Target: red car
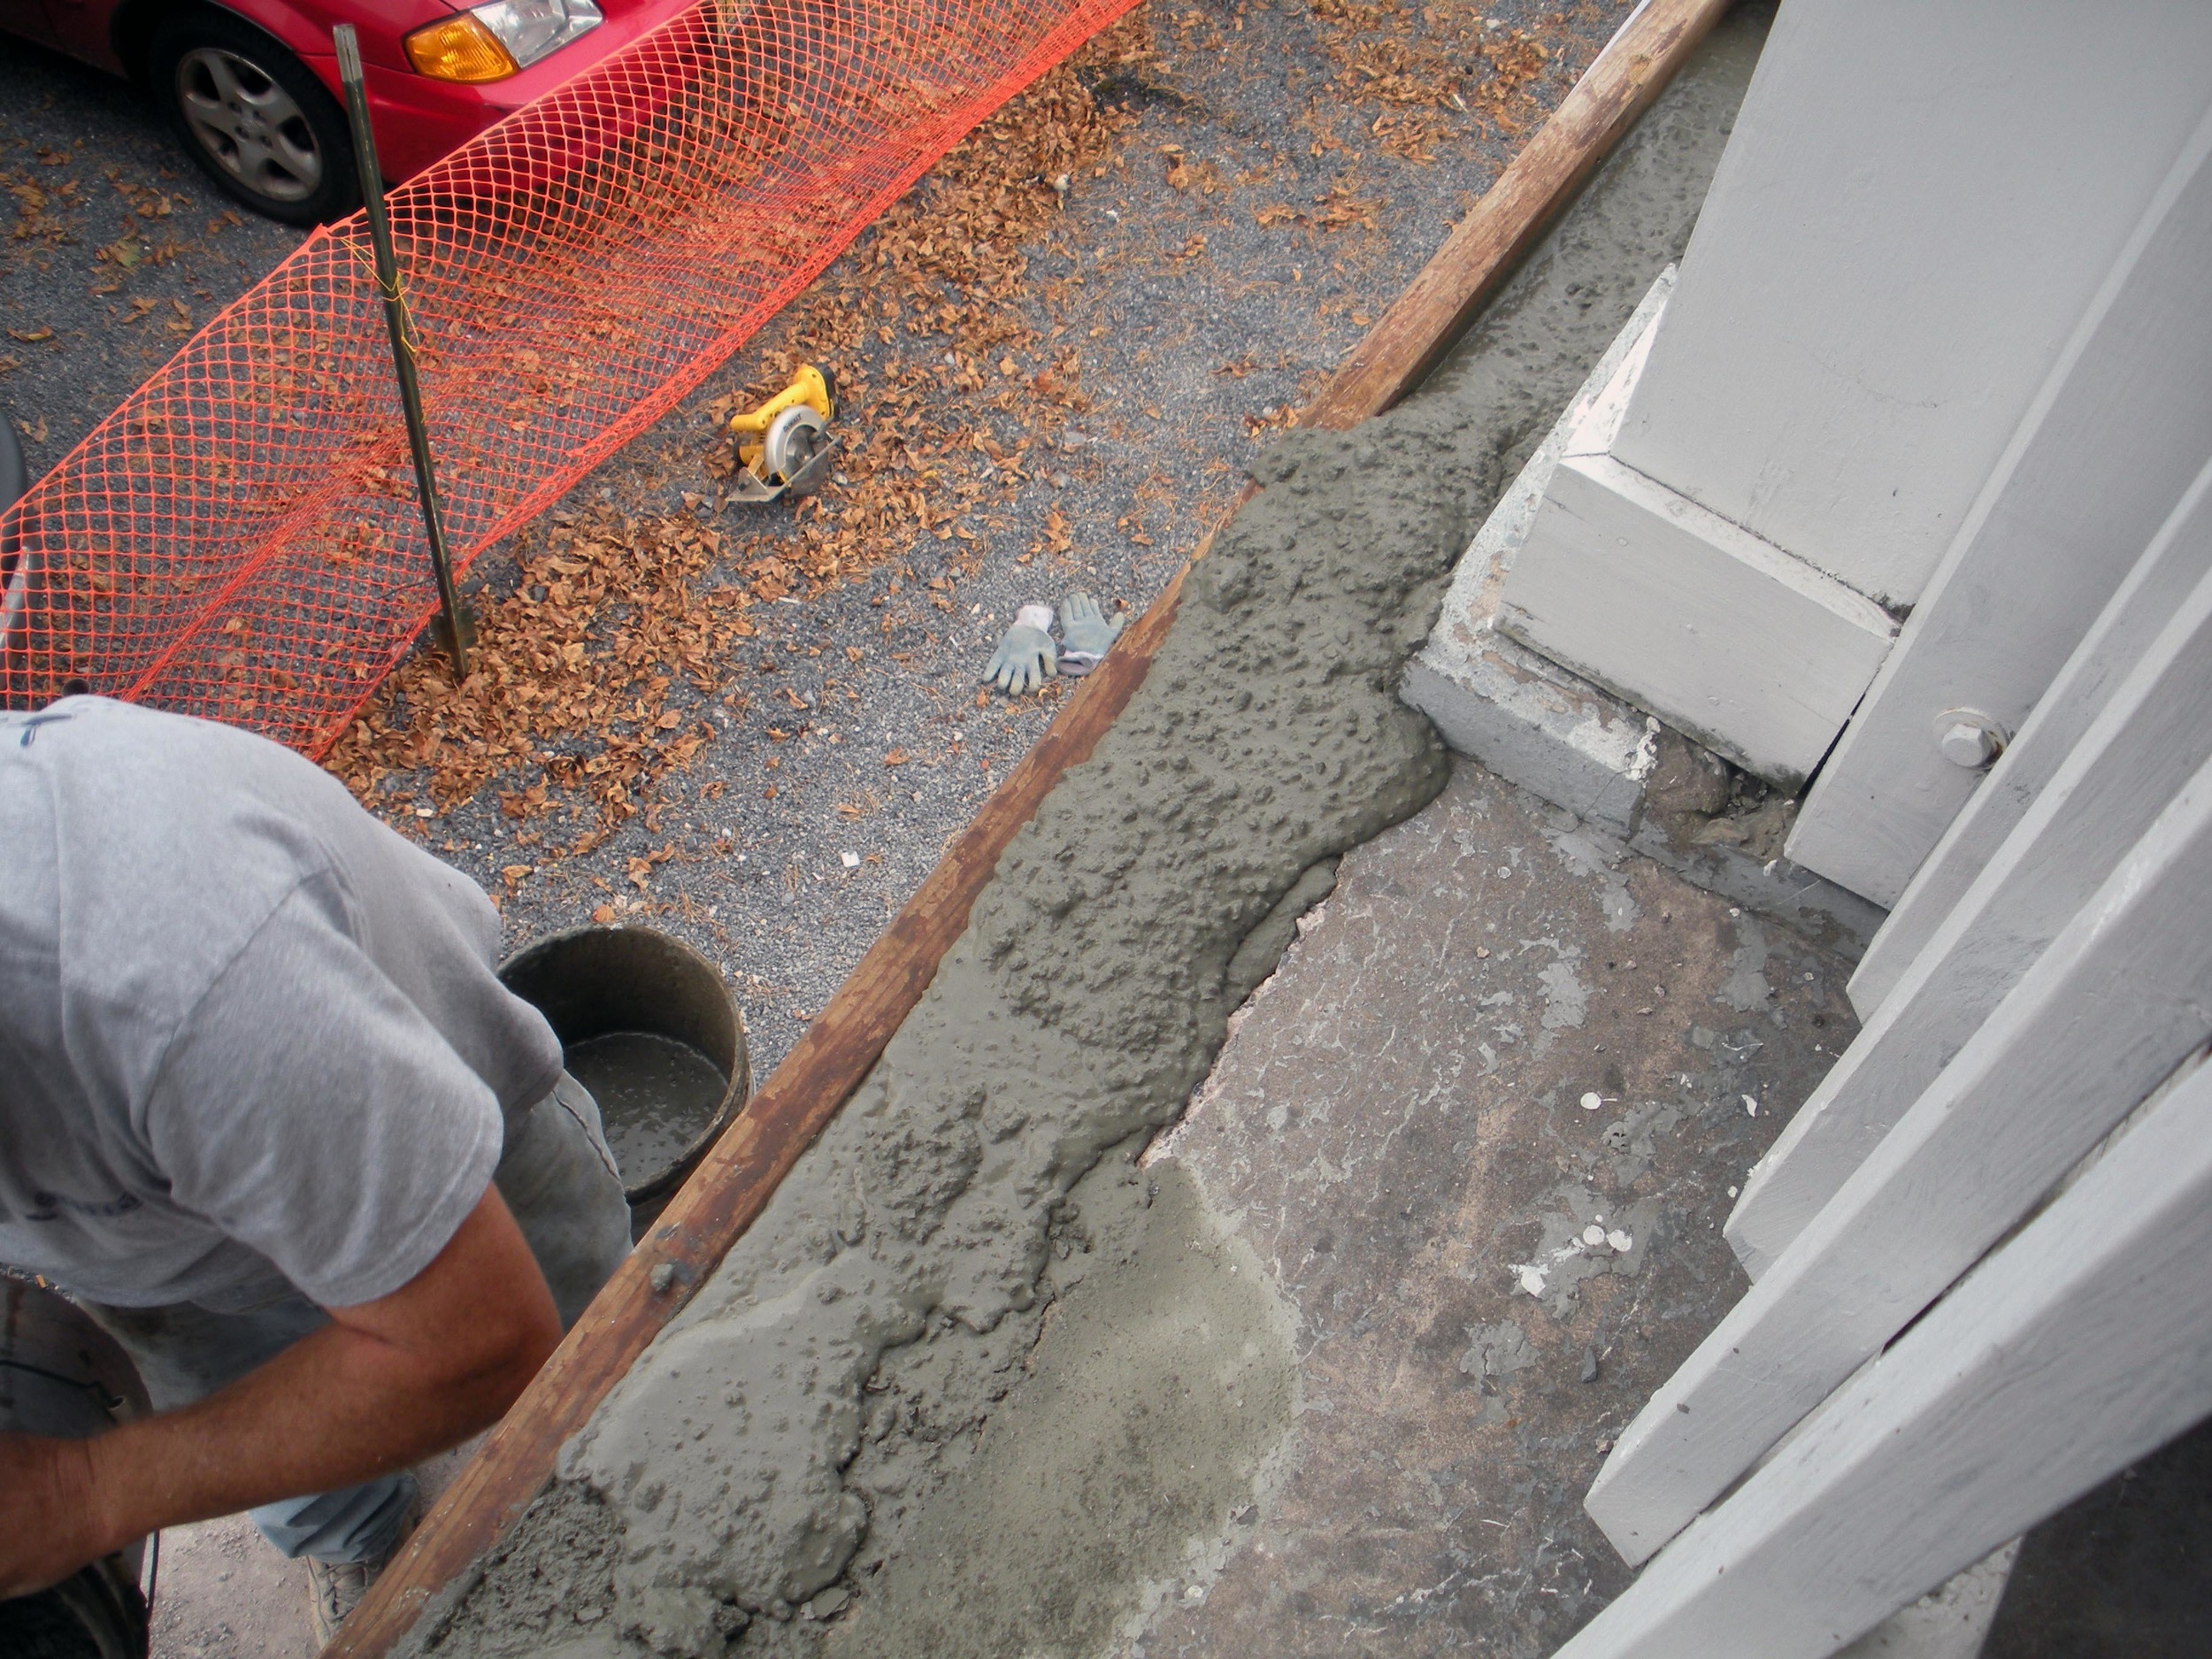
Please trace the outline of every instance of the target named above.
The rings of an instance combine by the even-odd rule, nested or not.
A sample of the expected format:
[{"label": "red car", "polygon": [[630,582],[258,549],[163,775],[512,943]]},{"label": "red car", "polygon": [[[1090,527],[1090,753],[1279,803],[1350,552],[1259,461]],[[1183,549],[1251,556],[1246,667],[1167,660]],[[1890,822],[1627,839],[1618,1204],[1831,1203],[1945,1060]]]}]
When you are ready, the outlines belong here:
[{"label": "red car", "polygon": [[349,21],[357,28],[380,161],[388,180],[400,181],[697,0],[495,0],[466,8],[440,0],[238,0],[229,8],[185,0],[0,0],[0,27],[139,82],[160,106],[187,149],[223,189],[256,211],[297,226],[322,222],[351,210],[359,196],[332,46],[332,27]]}]

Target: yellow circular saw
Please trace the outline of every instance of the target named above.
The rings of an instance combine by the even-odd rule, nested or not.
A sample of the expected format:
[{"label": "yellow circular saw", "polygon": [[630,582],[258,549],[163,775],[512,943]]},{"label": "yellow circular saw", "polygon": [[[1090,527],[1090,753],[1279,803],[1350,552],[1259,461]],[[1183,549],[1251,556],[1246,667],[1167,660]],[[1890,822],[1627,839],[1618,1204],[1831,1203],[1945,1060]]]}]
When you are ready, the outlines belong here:
[{"label": "yellow circular saw", "polygon": [[763,505],[788,494],[795,495],[814,492],[826,476],[839,441],[827,429],[834,412],[833,388],[827,373],[811,365],[802,365],[789,387],[754,410],[731,417],[728,429],[737,436],[740,469],[735,477],[734,500]]}]

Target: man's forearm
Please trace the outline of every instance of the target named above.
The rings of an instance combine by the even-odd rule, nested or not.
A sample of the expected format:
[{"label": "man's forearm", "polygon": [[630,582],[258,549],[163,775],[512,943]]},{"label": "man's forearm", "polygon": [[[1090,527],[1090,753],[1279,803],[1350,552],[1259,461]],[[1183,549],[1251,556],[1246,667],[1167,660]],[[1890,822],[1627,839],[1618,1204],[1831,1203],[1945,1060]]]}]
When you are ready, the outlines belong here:
[{"label": "man's forearm", "polygon": [[488,1189],[435,1259],[402,1288],[372,1302],[329,1310],[332,1322],[206,1400],[78,1442],[0,1433],[0,1598],[36,1589],[158,1528],[355,1484],[406,1466],[496,1421],[557,1343],[561,1325],[542,1276],[495,1189]]},{"label": "man's forearm", "polygon": [[232,1513],[284,1497],[343,1487],[407,1467],[495,1423],[526,1383],[543,1356],[534,1348],[499,1367],[457,1377],[426,1365],[419,1356],[334,1324],[301,1340],[247,1377],[191,1407],[133,1423],[81,1446],[86,1511],[97,1528],[98,1554],[118,1548],[159,1528]]}]

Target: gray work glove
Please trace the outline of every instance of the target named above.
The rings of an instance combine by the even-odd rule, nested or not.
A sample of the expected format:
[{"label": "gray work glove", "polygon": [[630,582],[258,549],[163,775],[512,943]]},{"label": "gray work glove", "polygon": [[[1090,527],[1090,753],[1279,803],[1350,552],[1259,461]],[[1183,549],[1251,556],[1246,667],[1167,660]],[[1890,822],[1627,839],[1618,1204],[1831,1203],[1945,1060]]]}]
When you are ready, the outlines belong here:
[{"label": "gray work glove", "polygon": [[1087,674],[1120,636],[1127,619],[1119,616],[1109,622],[1095,599],[1088,594],[1078,592],[1068,596],[1062,606],[1059,618],[1063,643],[1059,664],[1060,672],[1074,677]]},{"label": "gray work glove", "polygon": [[986,671],[985,680],[1010,695],[1018,695],[1038,687],[1058,672],[1056,649],[1049,632],[1053,616],[1049,605],[1033,604],[1018,608],[1015,621],[1000,641]]}]

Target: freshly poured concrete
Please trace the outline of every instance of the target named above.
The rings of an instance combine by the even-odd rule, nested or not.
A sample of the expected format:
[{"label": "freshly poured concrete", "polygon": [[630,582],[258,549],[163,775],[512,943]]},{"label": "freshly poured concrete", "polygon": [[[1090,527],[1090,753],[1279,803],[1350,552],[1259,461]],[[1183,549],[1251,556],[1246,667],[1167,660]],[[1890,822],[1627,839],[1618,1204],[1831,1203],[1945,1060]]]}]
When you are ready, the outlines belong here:
[{"label": "freshly poured concrete", "polygon": [[1074,1190],[1090,1240],[1088,1271],[1068,1286],[1025,1366],[1028,1377],[986,1425],[971,1455],[922,1511],[897,1555],[869,1550],[860,1564],[871,1588],[827,1647],[840,1659],[892,1654],[969,1659],[979,1654],[1094,1653],[1248,1533],[1254,1490],[1266,1488],[1296,1411],[1295,1323],[1263,1263],[1242,1237],[1225,1232],[1180,1166],[1141,1172],[1127,1156],[1110,1156]]},{"label": "freshly poured concrete", "polygon": [[[1764,27],[1756,14],[1726,23],[1425,390],[1352,434],[1293,436],[1256,469],[1264,488],[1199,566],[1145,687],[1088,764],[1071,772],[1012,846],[922,1003],[751,1231],[566,1450],[562,1480],[417,1637],[434,1652],[588,1655],[816,1651],[830,1618],[850,1623],[835,1652],[1089,1654],[1164,1616],[1166,1580],[1190,1587],[1247,1558],[1244,1532],[1296,1459],[1292,1426],[1354,1403],[1296,1402],[1294,1320],[1236,1237],[1169,1173],[1134,1187],[1112,1173],[1132,1142],[1175,1119],[1210,1066],[1266,948],[1242,949],[1257,929],[1282,938],[1339,856],[1420,810],[1450,770],[1432,731],[1394,696],[1400,670],[1432,620],[1452,559],[1662,267],[1679,254]],[[1592,1017],[1585,957],[1555,944],[1528,968],[1545,989],[1514,1040],[1548,1056]],[[1654,1158],[1663,1102],[1624,1117],[1613,1168]],[[1731,994],[1752,1000],[1767,949],[1753,923],[1732,944]],[[1639,901],[1598,851],[1586,881],[1600,916],[1625,915]],[[1563,1190],[1525,1248],[1548,1261],[1550,1233],[1588,1225]],[[1577,1294],[1578,1265],[1550,1261],[1544,1308]],[[1484,1349],[1509,1371],[1523,1349],[1504,1335]],[[1481,890],[1437,900],[1479,916]],[[1412,1248],[1410,1227],[1377,1235]]]}]

